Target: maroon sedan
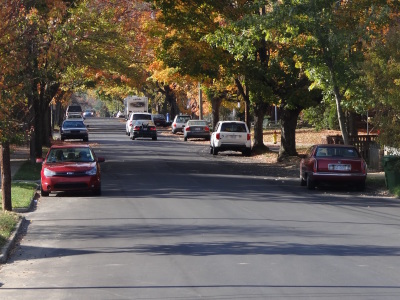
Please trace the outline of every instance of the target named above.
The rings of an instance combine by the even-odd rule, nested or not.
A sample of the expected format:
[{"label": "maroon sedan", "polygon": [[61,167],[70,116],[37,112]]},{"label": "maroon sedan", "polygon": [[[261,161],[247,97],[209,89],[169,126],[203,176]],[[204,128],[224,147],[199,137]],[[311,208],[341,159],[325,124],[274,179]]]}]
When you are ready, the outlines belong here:
[{"label": "maroon sedan", "polygon": [[367,175],[367,167],[366,163],[354,146],[346,145],[318,144],[320,145],[315,145],[308,149],[305,158],[302,159],[300,163],[300,178],[302,186],[306,186],[310,189],[314,189],[318,185],[322,183],[342,183],[354,185],[360,190],[364,190],[365,186],[365,182]]},{"label": "maroon sedan", "polygon": [[48,196],[51,192],[64,191],[91,191],[96,195],[101,195],[101,176],[99,163],[106,160],[101,157],[96,157],[92,149],[89,145],[79,144],[68,144],[64,145],[51,146],[44,160],[39,158],[38,162],[42,162],[41,179],[41,196]]}]

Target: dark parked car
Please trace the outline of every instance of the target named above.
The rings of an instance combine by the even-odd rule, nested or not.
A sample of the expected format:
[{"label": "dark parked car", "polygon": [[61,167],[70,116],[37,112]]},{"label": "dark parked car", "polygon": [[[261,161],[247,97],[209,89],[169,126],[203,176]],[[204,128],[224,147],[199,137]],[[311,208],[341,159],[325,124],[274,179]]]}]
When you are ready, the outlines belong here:
[{"label": "dark parked car", "polygon": [[61,140],[63,141],[66,139],[81,139],[85,142],[89,141],[88,140],[88,129],[86,125],[84,124],[83,120],[75,119],[66,119],[62,124],[62,126],[60,130]]},{"label": "dark parked car", "polygon": [[306,156],[300,161],[300,181],[302,186],[306,186],[310,189],[314,189],[317,185],[325,183],[338,183],[354,185],[360,190],[364,190],[367,173],[367,167],[366,163],[354,146],[333,144],[320,144],[318,145],[314,145],[308,149]]},{"label": "dark parked car", "polygon": [[164,126],[162,127],[166,126],[166,119],[164,115],[162,114],[157,114],[153,115],[153,121],[156,126]]},{"label": "dark parked car", "polygon": [[207,121],[199,120],[190,120],[185,124],[184,131],[184,140],[186,141],[190,138],[203,138],[207,140],[210,140],[210,130]]},{"label": "dark parked car", "polygon": [[130,137],[133,140],[140,137],[143,138],[152,138],[152,140],[157,140],[157,130],[155,124],[150,120],[135,120],[131,130]]},{"label": "dark parked car", "polygon": [[51,147],[44,160],[40,158],[38,161],[43,163],[41,173],[41,196],[48,196],[51,192],[63,191],[91,191],[96,195],[101,195],[101,176],[99,163],[106,160],[101,157],[97,157],[89,145],[75,144],[68,144],[64,145],[56,145]]}]

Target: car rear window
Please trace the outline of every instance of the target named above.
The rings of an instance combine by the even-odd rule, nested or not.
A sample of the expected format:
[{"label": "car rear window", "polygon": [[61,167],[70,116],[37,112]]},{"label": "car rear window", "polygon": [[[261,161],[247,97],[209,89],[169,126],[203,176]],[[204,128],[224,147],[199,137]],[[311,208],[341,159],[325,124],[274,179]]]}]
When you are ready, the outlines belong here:
[{"label": "car rear window", "polygon": [[239,123],[224,123],[222,124],[221,125],[221,131],[228,132],[247,132],[245,124]]},{"label": "car rear window", "polygon": [[205,121],[192,121],[191,120],[190,125],[195,126],[207,126],[207,122]]},{"label": "car rear window", "polygon": [[179,118],[178,116],[176,122],[181,123],[185,123],[190,120],[190,117],[186,117],[180,116]]},{"label": "car rear window", "polygon": [[151,114],[133,114],[132,119],[133,120],[151,120],[152,118],[151,119]]},{"label": "car rear window", "polygon": [[350,158],[354,158],[359,157],[359,155],[356,149],[352,147],[318,147],[316,154],[317,157],[337,157]]},{"label": "car rear window", "polygon": [[70,112],[82,112],[81,106],[75,105],[70,105],[69,107],[68,105],[67,111]]}]

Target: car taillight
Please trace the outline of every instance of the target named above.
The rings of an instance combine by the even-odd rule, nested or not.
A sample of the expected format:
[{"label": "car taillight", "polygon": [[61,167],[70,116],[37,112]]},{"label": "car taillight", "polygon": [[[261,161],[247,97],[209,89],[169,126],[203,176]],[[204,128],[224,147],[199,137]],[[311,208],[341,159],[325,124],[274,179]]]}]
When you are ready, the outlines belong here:
[{"label": "car taillight", "polygon": [[216,139],[219,140],[220,138],[220,133],[217,133],[216,135]]},{"label": "car taillight", "polygon": [[251,136],[248,132],[247,137],[248,142],[250,139],[251,141]]},{"label": "car taillight", "polygon": [[318,161],[316,160],[314,160],[313,171],[313,172],[317,172],[318,166]]},{"label": "car taillight", "polygon": [[173,123],[173,127],[175,128],[176,127],[176,123]]},{"label": "car taillight", "polygon": [[208,126],[207,126],[203,129],[206,131],[210,131],[210,130]]},{"label": "car taillight", "polygon": [[363,159],[361,162],[361,170],[363,174],[366,174],[367,172],[367,165],[365,161]]},{"label": "car taillight", "polygon": [[185,127],[186,132],[187,131],[190,131],[190,127]]},{"label": "car taillight", "polygon": [[134,130],[140,130],[140,126],[136,126],[135,125]]},{"label": "car taillight", "polygon": [[150,131],[156,131],[156,127],[152,126],[148,128],[150,128]]}]

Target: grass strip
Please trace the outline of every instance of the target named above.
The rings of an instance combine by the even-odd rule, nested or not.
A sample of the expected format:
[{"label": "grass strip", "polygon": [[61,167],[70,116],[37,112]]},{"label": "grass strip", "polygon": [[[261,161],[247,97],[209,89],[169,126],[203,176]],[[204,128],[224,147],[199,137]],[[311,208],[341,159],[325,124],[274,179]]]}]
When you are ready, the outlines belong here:
[{"label": "grass strip", "polygon": [[27,160],[28,161],[24,162],[13,177],[13,180],[40,180],[40,174],[42,165],[38,163],[31,163],[31,161]]},{"label": "grass strip", "polygon": [[0,212],[0,248],[4,246],[7,243],[8,239],[14,230],[20,218],[21,217],[17,214],[12,212],[2,211],[4,212]]}]

